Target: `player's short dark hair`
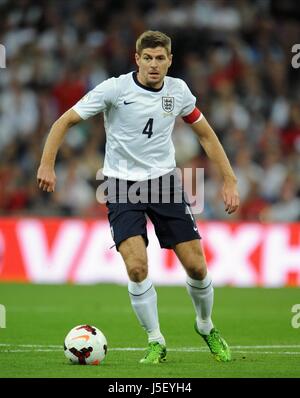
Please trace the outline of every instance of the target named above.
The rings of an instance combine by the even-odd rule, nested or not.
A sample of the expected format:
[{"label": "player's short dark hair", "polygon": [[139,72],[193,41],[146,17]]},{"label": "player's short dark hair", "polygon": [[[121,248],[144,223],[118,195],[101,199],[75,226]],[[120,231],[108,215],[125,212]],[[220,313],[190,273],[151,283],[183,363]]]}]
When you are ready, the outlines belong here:
[{"label": "player's short dark hair", "polygon": [[162,47],[166,49],[168,55],[172,54],[171,53],[171,39],[165,34],[159,31],[155,31],[149,30],[141,34],[138,38],[136,42],[136,52],[140,55],[145,48],[151,48]]}]

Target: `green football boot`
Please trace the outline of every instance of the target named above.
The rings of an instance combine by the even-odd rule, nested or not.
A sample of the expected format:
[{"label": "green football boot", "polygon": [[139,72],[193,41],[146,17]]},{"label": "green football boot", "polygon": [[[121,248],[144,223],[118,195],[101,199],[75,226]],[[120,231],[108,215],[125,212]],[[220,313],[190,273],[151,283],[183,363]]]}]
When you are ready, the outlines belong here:
[{"label": "green football boot", "polygon": [[195,322],[194,326],[195,330],[204,340],[208,346],[212,354],[217,361],[226,362],[230,361],[231,359],[231,353],[229,348],[226,342],[220,335],[219,331],[214,328],[212,329],[211,330],[209,335],[204,335],[199,332],[196,322]]},{"label": "green football boot", "polygon": [[157,342],[150,342],[144,358],[140,359],[140,363],[147,364],[158,364],[166,360],[166,357],[167,351],[165,346]]}]

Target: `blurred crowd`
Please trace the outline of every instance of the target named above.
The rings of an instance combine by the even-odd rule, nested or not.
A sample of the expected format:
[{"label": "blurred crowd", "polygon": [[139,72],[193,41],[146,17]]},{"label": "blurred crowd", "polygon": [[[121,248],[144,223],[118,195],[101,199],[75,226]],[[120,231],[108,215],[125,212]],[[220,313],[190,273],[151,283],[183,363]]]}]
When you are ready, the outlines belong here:
[{"label": "blurred crowd", "polygon": [[[300,220],[300,70],[292,67],[292,46],[300,40],[300,24],[297,18],[280,14],[269,0],[189,0],[184,1],[138,0],[70,0],[66,1],[0,0],[0,43],[6,47],[6,68],[0,69],[0,215],[85,216],[97,217],[106,214],[106,209],[96,201],[97,171],[103,164],[106,138],[101,114],[75,126],[68,133],[58,155],[56,164],[57,186],[54,195],[37,190],[36,173],[45,139],[53,122],[91,89],[109,77],[135,70],[134,54],[136,37],[146,29],[161,30],[172,37],[174,60],[169,75],[185,79],[197,99],[197,104],[215,130],[226,151],[237,176],[242,203],[239,212],[230,220],[295,221]],[[228,220],[221,197],[221,181],[218,172],[207,158],[190,129],[182,120],[177,120],[173,136],[179,167],[203,167],[205,171],[205,209],[199,218],[207,220]],[[188,184],[202,184],[196,178]]]}]

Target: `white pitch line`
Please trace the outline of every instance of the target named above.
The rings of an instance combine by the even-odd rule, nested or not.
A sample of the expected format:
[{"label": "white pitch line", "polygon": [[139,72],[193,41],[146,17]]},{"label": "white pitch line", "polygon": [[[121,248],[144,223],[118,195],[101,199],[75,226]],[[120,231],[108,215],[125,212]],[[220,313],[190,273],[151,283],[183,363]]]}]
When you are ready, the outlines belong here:
[{"label": "white pitch line", "polygon": [[13,353],[20,352],[57,352],[55,351],[59,352],[62,351],[62,347],[61,349],[12,349],[0,350],[0,354],[3,353],[10,353],[15,352]]},{"label": "white pitch line", "polygon": [[[3,353],[20,353],[41,352],[62,352],[62,348],[60,349],[12,349],[0,350],[0,354]],[[284,355],[300,355],[300,352],[293,352],[271,351],[235,351],[235,355],[236,353],[243,354],[263,354]],[[209,352],[208,349],[204,350],[199,349],[195,350],[174,349],[170,349],[167,351],[177,352]],[[107,351],[128,351],[130,350],[125,349],[115,348],[116,349],[112,348]],[[145,350],[141,348],[133,349],[131,348],[130,351],[144,351]]]},{"label": "white pitch line", "polygon": [[[300,350],[300,345],[257,345],[249,346],[238,345],[234,346],[230,346],[231,349],[252,349],[281,348],[299,348]],[[0,348],[1,346],[6,347],[22,347],[27,348],[25,347],[32,348],[60,348],[64,345],[63,344],[59,345],[31,344],[22,344],[4,343],[0,343]],[[116,348],[111,348],[111,350],[118,350],[122,351],[123,350],[127,351],[134,350],[132,351],[139,350],[143,350],[146,348],[142,347],[114,347]],[[169,348],[169,352],[171,350],[182,350],[186,351],[191,350],[200,350],[203,348],[199,347],[182,347],[178,348]]]},{"label": "white pitch line", "polygon": [[283,355],[300,355],[300,352],[296,351],[297,352],[293,352],[277,351],[234,351],[235,353],[248,354],[266,354]]},{"label": "white pitch line", "polygon": [[42,345],[22,344],[15,344],[7,343],[9,344],[0,343],[0,346],[6,346],[21,347],[36,348],[40,347],[53,348],[60,348],[63,346],[61,345]]},{"label": "white pitch line", "polygon": [[[273,348],[274,349],[300,348],[300,345],[274,345],[242,346],[231,346],[231,348],[235,353],[246,354],[270,354],[277,355],[300,355],[300,351],[261,351],[261,349]],[[62,345],[52,345],[30,344],[22,344],[0,343],[0,347],[6,347],[9,349],[1,350],[0,352],[4,353],[31,352],[60,352],[64,349]],[[209,352],[207,347],[181,347],[179,348],[169,348],[168,351],[171,352]],[[108,349],[111,351],[144,351],[145,348],[137,347],[113,347]]]}]

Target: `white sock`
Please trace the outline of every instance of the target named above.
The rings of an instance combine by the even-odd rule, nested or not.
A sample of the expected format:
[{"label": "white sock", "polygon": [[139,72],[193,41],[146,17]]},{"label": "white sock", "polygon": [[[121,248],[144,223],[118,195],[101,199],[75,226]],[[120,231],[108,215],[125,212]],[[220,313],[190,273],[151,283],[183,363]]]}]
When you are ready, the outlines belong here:
[{"label": "white sock", "polygon": [[214,291],[213,289],[211,276],[208,273],[203,280],[196,280],[191,278],[187,275],[186,284],[187,288],[189,295],[190,295],[195,309],[196,315],[197,328],[201,334],[209,334],[211,329],[213,328],[213,324],[211,318],[213,303]]},{"label": "white sock", "polygon": [[165,340],[163,336],[160,331],[158,316],[157,305],[157,295],[155,289],[150,280],[147,278],[141,282],[137,282],[129,281],[128,285],[128,289],[129,295],[133,309],[141,325],[146,331],[148,335],[148,342],[157,341],[161,344],[165,345]]}]

